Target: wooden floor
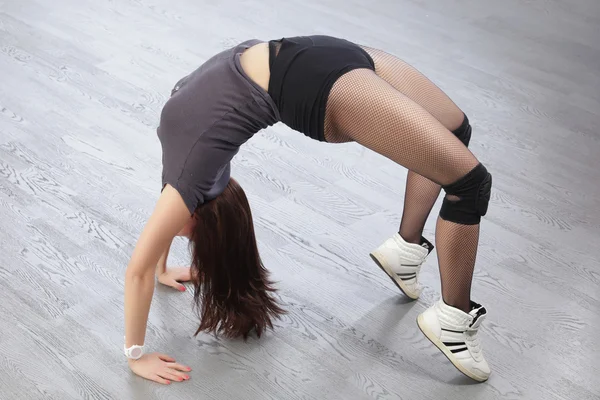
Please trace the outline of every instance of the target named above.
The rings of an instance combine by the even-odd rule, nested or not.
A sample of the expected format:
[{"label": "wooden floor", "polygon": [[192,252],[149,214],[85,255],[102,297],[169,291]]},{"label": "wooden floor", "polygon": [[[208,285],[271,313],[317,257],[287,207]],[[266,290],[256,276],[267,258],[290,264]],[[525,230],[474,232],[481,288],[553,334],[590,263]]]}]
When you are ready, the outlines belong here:
[{"label": "wooden floor", "polygon": [[[411,399],[599,399],[600,393],[600,185],[600,4],[597,0],[563,1],[421,1],[295,0],[283,1],[101,0],[0,0],[0,399]],[[465,379],[418,330],[415,317],[438,298],[440,288],[435,253],[424,268],[425,292],[418,302],[408,302],[369,259],[368,253],[398,229],[406,170],[356,145],[322,145],[279,125],[262,132],[245,145],[234,162],[233,174],[245,188],[253,207],[261,254],[278,283],[280,298],[289,312],[266,337],[245,342],[193,335],[198,322],[191,308],[191,294],[157,288],[146,337],[150,350],[164,352],[193,367],[191,381],[163,386],[138,378],[129,371],[123,355],[123,277],[129,255],[160,191],[160,146],[155,132],[159,114],[175,82],[218,51],[250,38],[267,39],[319,33],[338,36],[395,53],[427,74],[466,111],[474,127],[471,149],[495,175],[489,215],[484,219],[473,294],[490,312],[480,335],[494,375],[483,385]],[[185,265],[189,260],[185,241],[177,241],[169,263]],[[427,224],[427,237],[433,238],[434,218]]]}]

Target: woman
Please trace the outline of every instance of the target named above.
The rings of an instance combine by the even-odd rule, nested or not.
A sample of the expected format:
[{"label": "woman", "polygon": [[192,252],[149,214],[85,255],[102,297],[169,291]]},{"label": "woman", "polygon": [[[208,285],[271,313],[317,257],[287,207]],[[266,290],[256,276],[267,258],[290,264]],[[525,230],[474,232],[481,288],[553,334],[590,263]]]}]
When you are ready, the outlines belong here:
[{"label": "woman", "polygon": [[[408,64],[382,51],[327,36],[293,37],[267,42],[252,39],[216,55],[176,84],[162,112],[158,132],[163,152],[163,189],[155,208],[139,238],[126,271],[125,288],[125,350],[131,369],[140,376],[163,383],[188,379],[189,369],[165,355],[143,352],[146,325],[154,287],[154,266],[158,265],[159,281],[179,288],[178,280],[192,280],[201,321],[197,332],[212,331],[230,337],[246,336],[253,328],[259,336],[282,311],[272,295],[273,288],[257,251],[250,208],[243,191],[230,176],[230,161],[242,145],[262,128],[281,122],[318,141],[339,143],[355,141],[409,169],[402,220],[399,231],[370,254],[373,259],[407,297],[417,299],[421,291],[419,283],[420,266],[434,247],[422,235],[424,224],[442,188],[446,195],[437,221],[436,239],[443,296],[417,319],[419,328],[462,373],[478,381],[485,381],[491,373],[482,353],[477,330],[487,313],[484,307],[471,301],[470,290],[478,243],[480,218],[486,214],[491,188],[491,175],[467,148],[472,130],[465,114],[434,84]],[[193,253],[191,272],[164,269],[170,245],[175,235],[188,236]]]}]

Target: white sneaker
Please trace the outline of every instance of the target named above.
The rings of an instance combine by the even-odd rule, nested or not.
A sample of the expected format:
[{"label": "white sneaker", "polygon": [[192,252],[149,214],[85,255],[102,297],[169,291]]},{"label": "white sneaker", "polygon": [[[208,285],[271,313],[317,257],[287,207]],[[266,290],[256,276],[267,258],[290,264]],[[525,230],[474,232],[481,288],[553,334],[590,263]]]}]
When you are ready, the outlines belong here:
[{"label": "white sneaker", "polygon": [[434,247],[429,241],[422,237],[420,245],[406,242],[397,232],[376,249],[370,255],[373,260],[392,280],[396,285],[404,294],[413,299],[417,299],[420,295],[422,290],[419,280],[419,273],[423,262]]},{"label": "white sneaker", "polygon": [[467,376],[477,381],[482,382],[487,380],[491,372],[489,366],[484,357],[478,335],[478,330],[487,313],[486,308],[471,301],[472,310],[468,313],[448,305],[441,299],[417,317],[417,322],[420,329],[427,338],[442,351],[458,370]]}]

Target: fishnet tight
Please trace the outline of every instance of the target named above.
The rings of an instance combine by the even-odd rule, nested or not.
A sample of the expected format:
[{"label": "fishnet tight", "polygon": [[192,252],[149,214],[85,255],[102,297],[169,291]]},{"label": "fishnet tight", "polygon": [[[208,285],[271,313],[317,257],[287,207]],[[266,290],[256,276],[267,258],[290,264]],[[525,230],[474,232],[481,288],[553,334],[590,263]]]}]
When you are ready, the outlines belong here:
[{"label": "fishnet tight", "polygon": [[[375,62],[376,70],[359,69],[346,73],[335,82],[328,99],[325,121],[325,139],[329,142],[339,143],[354,141],[384,156],[409,169],[400,233],[407,241],[417,243],[421,236],[425,222],[440,192],[440,185],[450,184],[464,176],[478,164],[478,160],[451,131],[455,129],[462,123],[463,113],[438,87],[412,67],[393,56],[379,50],[365,48]],[[442,288],[443,299],[448,304],[468,312],[470,308],[470,291],[479,235],[479,225],[461,225],[438,218],[436,228],[436,241]]]},{"label": "fishnet tight", "polygon": [[[457,129],[463,121],[463,113],[448,96],[426,77],[413,67],[394,56],[380,50],[364,47],[374,60],[377,74],[396,89],[421,106],[450,131]],[[413,171],[409,171],[407,177],[403,213],[399,233],[407,241],[413,243],[419,243],[427,218],[441,191],[441,186],[420,175]]]}]

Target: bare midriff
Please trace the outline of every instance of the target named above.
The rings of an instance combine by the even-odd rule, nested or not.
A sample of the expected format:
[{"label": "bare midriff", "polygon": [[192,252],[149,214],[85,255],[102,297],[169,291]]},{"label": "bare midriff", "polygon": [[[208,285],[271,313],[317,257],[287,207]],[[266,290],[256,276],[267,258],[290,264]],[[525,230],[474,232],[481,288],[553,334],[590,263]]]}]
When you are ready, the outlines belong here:
[{"label": "bare midriff", "polygon": [[259,43],[247,49],[240,57],[240,62],[244,71],[248,76],[252,80],[266,91],[268,91],[269,79],[270,79],[269,56],[269,48],[268,43]]}]

